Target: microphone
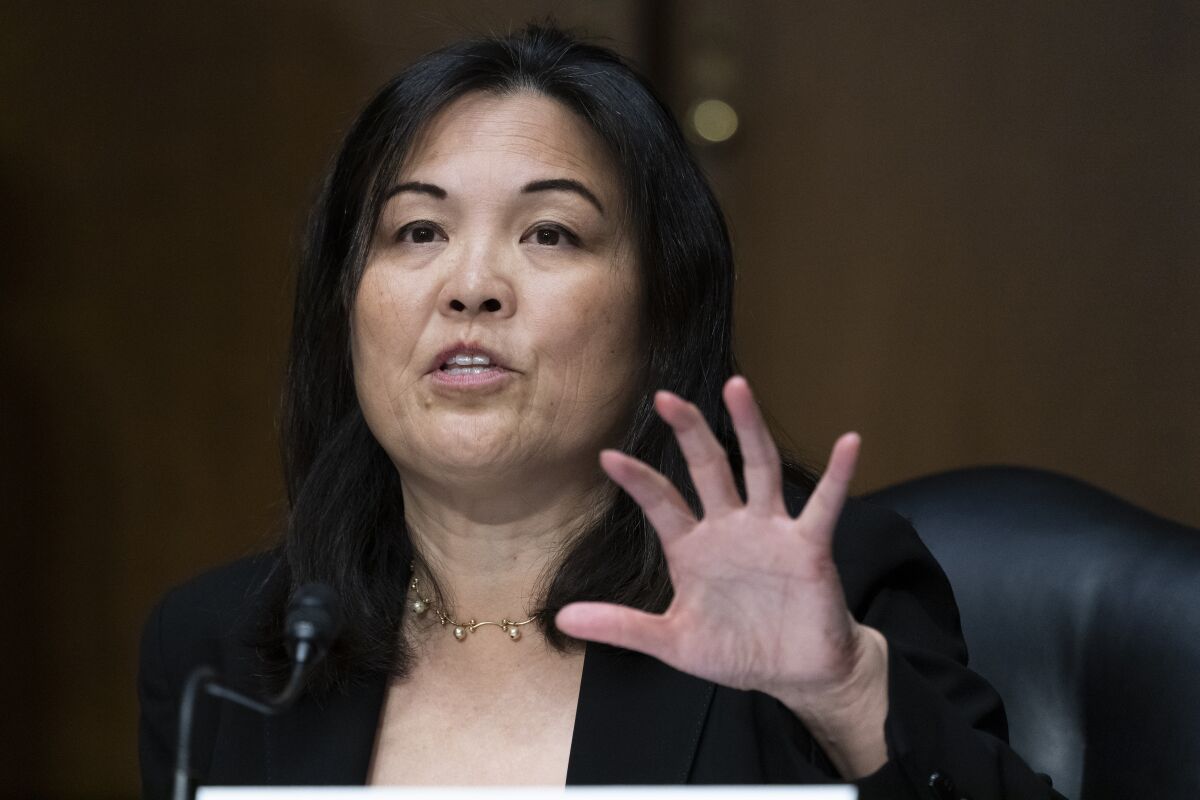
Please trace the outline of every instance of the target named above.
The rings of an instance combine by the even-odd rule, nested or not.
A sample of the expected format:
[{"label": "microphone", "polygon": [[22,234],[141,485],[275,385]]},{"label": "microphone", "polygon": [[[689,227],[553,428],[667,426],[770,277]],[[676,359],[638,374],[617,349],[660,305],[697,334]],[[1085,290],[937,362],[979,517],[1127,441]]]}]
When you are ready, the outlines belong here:
[{"label": "microphone", "polygon": [[273,698],[258,699],[221,684],[216,670],[206,665],[199,666],[190,673],[181,697],[173,800],[191,800],[198,777],[191,773],[190,760],[191,737],[196,699],[201,691],[208,695],[232,702],[267,716],[276,715],[290,707],[299,695],[307,674],[327,653],[339,634],[342,624],[340,607],[335,593],[326,585],[312,582],[299,588],[292,597],[286,612],[284,626],[292,668],[289,679],[283,690]]}]

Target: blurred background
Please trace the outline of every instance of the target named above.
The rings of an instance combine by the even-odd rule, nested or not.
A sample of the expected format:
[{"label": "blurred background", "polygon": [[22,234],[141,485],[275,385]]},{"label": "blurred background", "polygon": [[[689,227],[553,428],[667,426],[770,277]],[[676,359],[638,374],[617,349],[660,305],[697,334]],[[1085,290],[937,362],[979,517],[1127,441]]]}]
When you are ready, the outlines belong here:
[{"label": "blurred background", "polygon": [[6,614],[2,794],[15,797],[112,798],[137,796],[134,679],[139,628],[157,595],[197,571],[269,544],[282,511],[275,428],[297,236],[323,168],[355,111],[385,78],[432,47],[475,33],[506,30],[548,14],[602,38],[642,67],[683,120],[730,218],[739,264],[738,346],[746,371],[788,440],[816,464],[839,432],[857,428],[866,439],[859,492],[932,471],[979,463],[1029,464],[1073,474],[1169,517],[1200,526],[1200,8],[1168,0],[854,3],[827,1],[513,2],[237,2],[2,3],[0,10],[0,449]]}]

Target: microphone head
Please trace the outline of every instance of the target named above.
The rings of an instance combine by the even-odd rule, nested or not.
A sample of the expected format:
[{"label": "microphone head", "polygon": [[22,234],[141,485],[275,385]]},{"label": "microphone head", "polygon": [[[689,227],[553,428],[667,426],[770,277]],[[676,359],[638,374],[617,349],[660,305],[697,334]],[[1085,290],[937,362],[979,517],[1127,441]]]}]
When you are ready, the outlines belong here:
[{"label": "microphone head", "polygon": [[320,653],[327,651],[339,634],[342,624],[340,605],[334,591],[324,584],[312,583],[300,587],[293,596],[286,613],[285,627],[289,648],[293,653],[299,643],[314,645]]}]

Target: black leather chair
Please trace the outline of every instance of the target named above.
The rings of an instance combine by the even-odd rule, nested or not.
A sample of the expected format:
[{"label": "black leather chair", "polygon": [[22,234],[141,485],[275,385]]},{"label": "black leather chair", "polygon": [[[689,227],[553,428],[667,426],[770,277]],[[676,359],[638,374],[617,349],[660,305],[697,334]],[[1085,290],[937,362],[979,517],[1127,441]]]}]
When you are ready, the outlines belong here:
[{"label": "black leather chair", "polygon": [[956,595],[973,668],[992,682],[1006,701],[1012,746],[1038,771],[1051,775],[1057,789],[1070,798],[1200,798],[1200,532],[1151,514],[1085,483],[1049,472],[1013,467],[985,467],[954,471],[906,482],[866,497],[909,518],[948,575]]}]

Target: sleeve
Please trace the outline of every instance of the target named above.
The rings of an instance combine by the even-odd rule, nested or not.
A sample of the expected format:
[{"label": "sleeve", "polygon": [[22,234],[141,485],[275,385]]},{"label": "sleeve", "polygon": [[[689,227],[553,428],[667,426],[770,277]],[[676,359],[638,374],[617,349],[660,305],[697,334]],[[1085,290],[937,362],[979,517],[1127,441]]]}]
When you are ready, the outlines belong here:
[{"label": "sleeve", "polygon": [[888,713],[884,727],[889,761],[880,771],[858,782],[861,799],[905,797],[963,800],[1037,800],[1061,797],[1046,778],[1033,772],[1007,744],[1007,726],[1002,703],[994,688],[966,667],[967,655],[951,587],[941,569],[908,523],[890,512],[856,503],[839,528],[835,552],[849,605],[856,618],[880,631],[888,641]]},{"label": "sleeve", "polygon": [[177,735],[177,717],[180,688],[178,681],[169,674],[164,651],[163,638],[164,616],[169,595],[154,607],[143,629],[140,647],[137,686],[139,709],[138,745],[143,799],[170,798],[174,766],[174,752]]}]

